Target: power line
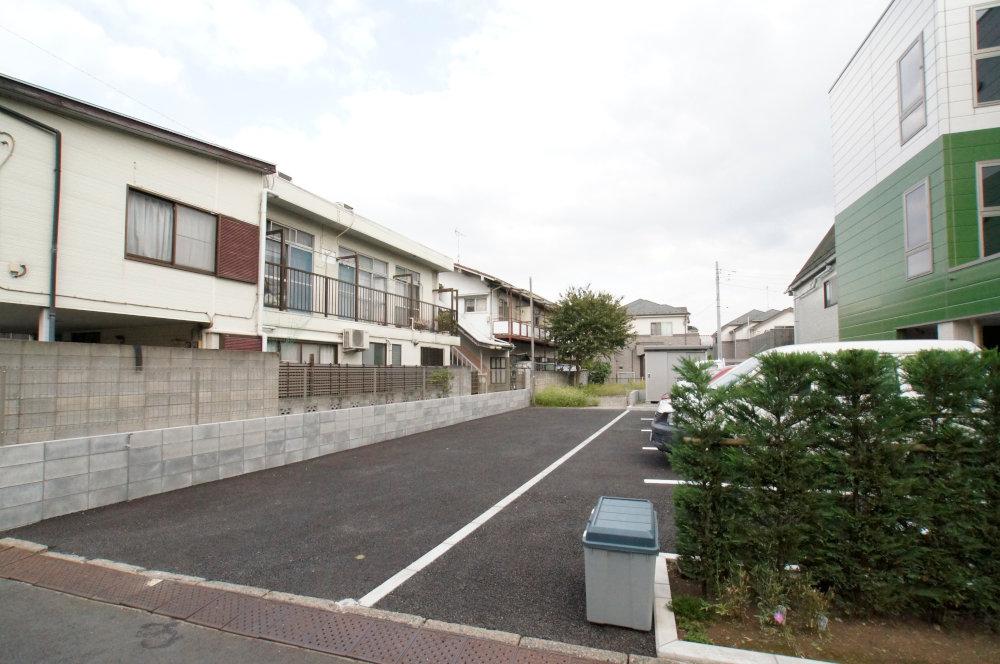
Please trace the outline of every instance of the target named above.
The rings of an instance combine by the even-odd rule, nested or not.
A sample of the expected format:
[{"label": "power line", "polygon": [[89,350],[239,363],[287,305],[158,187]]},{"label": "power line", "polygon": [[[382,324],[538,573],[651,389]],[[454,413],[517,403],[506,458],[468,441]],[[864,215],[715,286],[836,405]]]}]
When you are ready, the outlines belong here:
[{"label": "power line", "polygon": [[0,29],[18,38],[48,55],[74,69],[152,112],[187,130],[196,134],[199,132],[170,116],[145,103],[142,101],[64,58],[5,26],[0,23]]}]

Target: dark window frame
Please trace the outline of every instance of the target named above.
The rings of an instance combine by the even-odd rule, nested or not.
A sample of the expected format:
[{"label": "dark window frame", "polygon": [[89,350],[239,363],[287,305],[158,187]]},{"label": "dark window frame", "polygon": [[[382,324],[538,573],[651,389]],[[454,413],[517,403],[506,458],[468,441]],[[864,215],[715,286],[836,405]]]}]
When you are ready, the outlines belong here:
[{"label": "dark window frame", "polygon": [[[129,185],[126,188],[124,251],[124,259],[155,265],[162,266],[204,275],[217,276],[218,266],[218,253],[219,231],[221,214],[192,205],[180,202],[166,196]],[[128,232],[129,226],[128,197],[133,191],[149,197],[158,199],[173,206],[173,219],[171,241],[171,261],[165,261],[136,254],[128,253]],[[215,218],[215,245],[213,253],[214,261],[214,269],[209,271],[176,263],[177,225],[177,206],[181,206],[207,214]]]},{"label": "dark window frame", "polygon": [[978,250],[978,260],[987,260],[1000,257],[1000,251],[986,254],[986,240],[985,223],[987,218],[995,218],[1000,217],[1000,206],[985,206],[984,168],[1000,166],[1000,160],[987,160],[976,163],[977,215]]},{"label": "dark window frame", "polygon": [[995,2],[987,4],[969,7],[970,15],[970,40],[972,64],[971,71],[973,91],[973,108],[1000,105],[1000,99],[984,101],[980,101],[979,94],[979,88],[978,61],[983,60],[995,59],[1000,57],[1000,46],[995,46],[982,48],[978,48],[979,34],[978,27],[977,12],[1000,8],[1000,3]]},{"label": "dark window frame", "polygon": [[824,308],[829,308],[838,304],[835,280],[832,278],[823,281],[823,294]]}]

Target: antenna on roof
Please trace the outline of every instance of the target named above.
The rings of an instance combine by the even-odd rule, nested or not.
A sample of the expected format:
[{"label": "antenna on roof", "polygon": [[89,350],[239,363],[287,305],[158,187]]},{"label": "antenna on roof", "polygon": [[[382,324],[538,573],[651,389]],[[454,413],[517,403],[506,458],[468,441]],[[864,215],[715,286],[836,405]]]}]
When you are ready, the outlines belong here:
[{"label": "antenna on roof", "polygon": [[454,232],[456,236],[456,245],[457,243],[456,252],[456,262],[461,264],[460,248],[461,246],[461,239],[465,234],[461,233],[459,229],[455,227]]}]

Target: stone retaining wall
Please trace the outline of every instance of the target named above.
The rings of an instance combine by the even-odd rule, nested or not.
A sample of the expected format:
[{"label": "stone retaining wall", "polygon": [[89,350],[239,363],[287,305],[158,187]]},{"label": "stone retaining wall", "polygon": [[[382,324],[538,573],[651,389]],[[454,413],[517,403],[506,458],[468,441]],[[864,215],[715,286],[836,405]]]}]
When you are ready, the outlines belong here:
[{"label": "stone retaining wall", "polygon": [[452,397],[203,424],[0,446],[0,531],[70,513],[305,460],[390,439],[530,406],[527,389],[495,393]]}]

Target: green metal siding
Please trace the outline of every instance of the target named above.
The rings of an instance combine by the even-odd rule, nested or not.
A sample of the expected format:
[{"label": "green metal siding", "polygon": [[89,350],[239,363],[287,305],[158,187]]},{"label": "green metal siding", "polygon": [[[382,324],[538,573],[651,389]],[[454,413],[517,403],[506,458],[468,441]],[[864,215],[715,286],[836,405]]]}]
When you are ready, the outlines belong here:
[{"label": "green metal siding", "polygon": [[[840,335],[843,340],[895,338],[897,328],[1000,312],[1000,259],[953,269],[979,258],[978,205],[975,162],[1000,158],[1000,128],[942,136],[836,217],[836,233]],[[926,178],[930,183],[933,273],[912,279],[905,278],[903,192]]]}]

